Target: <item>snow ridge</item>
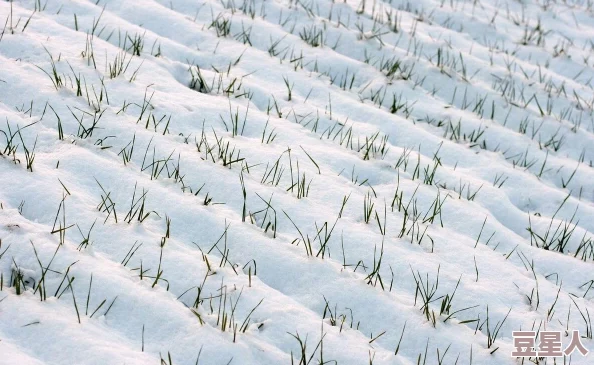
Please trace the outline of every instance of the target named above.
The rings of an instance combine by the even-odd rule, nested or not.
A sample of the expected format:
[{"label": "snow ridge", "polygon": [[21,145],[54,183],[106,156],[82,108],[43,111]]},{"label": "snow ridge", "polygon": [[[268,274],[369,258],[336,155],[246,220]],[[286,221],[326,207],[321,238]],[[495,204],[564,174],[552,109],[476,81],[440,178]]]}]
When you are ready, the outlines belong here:
[{"label": "snow ridge", "polygon": [[[515,364],[512,330],[562,330],[565,345],[572,330],[580,330],[585,348],[592,349],[594,230],[594,117],[593,4],[579,1],[438,1],[164,0],[96,1],[0,1],[0,19],[6,23],[0,35],[0,240],[0,364],[457,364]],[[593,355],[531,359],[534,364],[590,364]]]}]

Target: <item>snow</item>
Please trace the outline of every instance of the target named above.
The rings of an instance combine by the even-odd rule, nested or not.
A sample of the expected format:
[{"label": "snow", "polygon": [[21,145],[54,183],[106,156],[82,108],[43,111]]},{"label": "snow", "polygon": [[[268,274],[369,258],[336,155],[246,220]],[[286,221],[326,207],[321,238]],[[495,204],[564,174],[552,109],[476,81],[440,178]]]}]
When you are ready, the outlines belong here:
[{"label": "snow", "polygon": [[[423,1],[151,0],[107,1],[21,0],[0,2],[0,131],[0,364],[365,364],[515,364],[512,330],[562,331],[564,344],[569,345],[571,330],[580,330],[584,347],[594,350],[592,337],[594,233],[594,89],[594,7],[586,1]],[[593,355],[574,354],[555,363],[591,364]],[[553,365],[553,357],[523,360]]]}]

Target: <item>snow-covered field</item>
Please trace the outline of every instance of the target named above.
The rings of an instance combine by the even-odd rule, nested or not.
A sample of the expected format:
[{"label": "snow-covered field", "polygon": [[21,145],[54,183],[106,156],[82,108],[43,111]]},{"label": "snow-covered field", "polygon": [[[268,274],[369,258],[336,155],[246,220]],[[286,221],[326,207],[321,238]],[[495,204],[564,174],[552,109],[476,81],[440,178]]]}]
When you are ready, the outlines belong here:
[{"label": "snow-covered field", "polygon": [[594,4],[590,1],[532,0],[466,1],[406,0],[172,0],[17,0],[0,2],[0,364],[593,364],[594,354],[551,358],[513,358],[512,331],[562,331],[564,348],[578,329],[585,347],[593,351],[594,261]]}]

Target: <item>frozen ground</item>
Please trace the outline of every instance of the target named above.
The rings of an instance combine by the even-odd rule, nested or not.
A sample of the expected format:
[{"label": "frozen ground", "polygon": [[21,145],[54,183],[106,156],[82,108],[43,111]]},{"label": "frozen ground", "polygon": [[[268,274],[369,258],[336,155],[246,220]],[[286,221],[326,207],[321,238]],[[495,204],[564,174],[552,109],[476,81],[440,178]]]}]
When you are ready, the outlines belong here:
[{"label": "frozen ground", "polygon": [[[594,313],[594,169],[594,88],[594,6],[587,1],[443,1],[131,0],[122,1],[0,0],[0,364],[515,364],[523,360],[511,358],[513,330],[562,330],[565,345],[571,330],[580,330],[585,347],[594,349],[591,318]],[[523,364],[592,364],[594,357],[574,353],[570,358],[525,358]]]}]

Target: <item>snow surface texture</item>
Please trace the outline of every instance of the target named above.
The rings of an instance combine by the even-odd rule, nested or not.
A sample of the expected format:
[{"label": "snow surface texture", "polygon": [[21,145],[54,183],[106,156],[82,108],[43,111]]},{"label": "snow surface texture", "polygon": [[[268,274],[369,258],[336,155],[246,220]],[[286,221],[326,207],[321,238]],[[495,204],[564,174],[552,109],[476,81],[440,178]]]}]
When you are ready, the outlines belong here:
[{"label": "snow surface texture", "polygon": [[[0,30],[0,240],[0,364],[256,364],[514,364],[512,330],[559,330],[566,345],[571,329],[580,330],[585,347],[592,349],[594,229],[594,153],[593,88],[594,10],[590,1],[414,1],[158,0],[96,1],[0,1]],[[593,357],[576,354],[555,363],[591,364]],[[553,359],[531,359],[523,363],[553,364]]]}]

